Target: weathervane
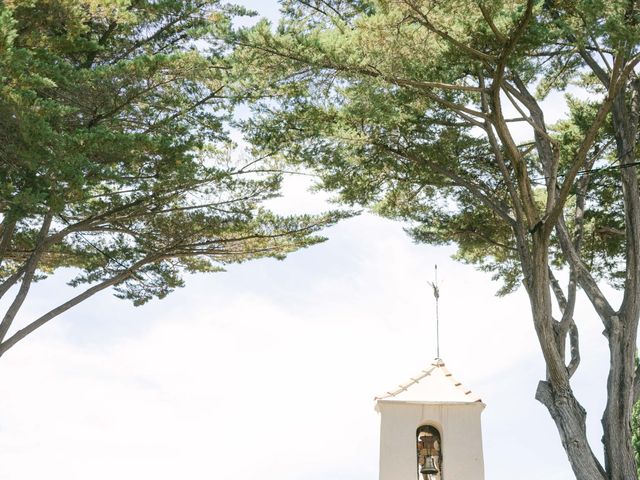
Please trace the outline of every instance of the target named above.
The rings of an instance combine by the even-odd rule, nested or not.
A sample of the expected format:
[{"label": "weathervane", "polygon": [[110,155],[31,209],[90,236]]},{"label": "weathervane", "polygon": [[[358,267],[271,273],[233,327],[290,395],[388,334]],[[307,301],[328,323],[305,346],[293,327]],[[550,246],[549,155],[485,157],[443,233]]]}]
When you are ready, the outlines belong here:
[{"label": "weathervane", "polygon": [[439,328],[439,295],[440,297],[439,290],[437,274],[437,263],[435,266],[435,277],[434,282],[428,282],[431,286],[433,290],[433,294],[435,299],[436,321],[436,346],[437,352],[436,359],[439,360],[440,358],[440,351]]}]

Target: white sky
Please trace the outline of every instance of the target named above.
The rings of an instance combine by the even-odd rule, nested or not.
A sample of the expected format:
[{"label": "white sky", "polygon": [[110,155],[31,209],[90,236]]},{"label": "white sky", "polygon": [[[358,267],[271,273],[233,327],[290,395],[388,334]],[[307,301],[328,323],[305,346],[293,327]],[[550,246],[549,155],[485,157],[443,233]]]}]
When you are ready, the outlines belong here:
[{"label": "white sky", "polygon": [[[500,299],[493,295],[498,287],[485,275],[449,259],[453,249],[413,245],[399,224],[365,214],[327,230],[329,242],[291,255],[286,261],[264,260],[231,267],[226,273],[188,277],[187,288],[138,309],[105,293],[81,305],[14,348],[0,362],[0,479],[5,480],[209,479],[230,480],[252,476],[265,480],[369,480],[377,478],[379,419],[373,409],[373,397],[407,379],[429,364],[435,355],[433,299],[427,283],[437,262],[441,283],[442,355],[453,375],[481,396],[487,406],[482,416],[487,480],[567,479],[572,477],[553,423],[543,406],[533,399],[537,381],[545,376],[524,292]],[[582,364],[576,376],[576,392],[587,410],[592,443],[597,446],[607,360],[598,320],[583,303],[576,316],[581,323]],[[273,203],[276,210],[305,211],[324,208],[323,198],[309,196],[301,179],[289,180],[285,197]],[[61,278],[37,286],[23,319],[69,294]],[[274,16],[273,1],[243,2]]]}]

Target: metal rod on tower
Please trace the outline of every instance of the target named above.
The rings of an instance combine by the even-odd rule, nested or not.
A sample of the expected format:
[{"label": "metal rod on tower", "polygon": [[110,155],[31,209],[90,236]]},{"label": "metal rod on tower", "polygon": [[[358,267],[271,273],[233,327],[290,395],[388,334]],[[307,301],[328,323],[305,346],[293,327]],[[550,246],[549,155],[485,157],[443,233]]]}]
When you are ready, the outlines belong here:
[{"label": "metal rod on tower", "polygon": [[435,299],[436,321],[436,347],[437,353],[436,358],[440,360],[440,351],[439,318],[439,290],[437,274],[437,263],[435,266],[435,277],[434,282],[427,282],[432,286]]}]

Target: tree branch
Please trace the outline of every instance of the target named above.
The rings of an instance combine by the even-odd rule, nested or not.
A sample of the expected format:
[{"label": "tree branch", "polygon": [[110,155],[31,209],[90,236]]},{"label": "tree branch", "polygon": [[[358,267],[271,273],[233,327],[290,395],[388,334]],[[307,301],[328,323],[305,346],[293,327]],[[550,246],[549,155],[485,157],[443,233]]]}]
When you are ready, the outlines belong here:
[{"label": "tree branch", "polygon": [[[478,185],[447,169],[443,168],[436,164],[430,163],[428,168],[436,173],[440,174],[454,182],[454,184],[465,188],[475,195],[478,200],[479,200],[502,218],[506,222],[513,227],[516,221],[509,214],[507,206],[497,201],[492,195],[485,193],[480,185]],[[419,164],[425,164],[424,160],[409,152],[391,147],[387,145],[377,143],[376,145],[384,149],[393,154]]]},{"label": "tree branch", "polygon": [[608,329],[612,318],[616,313],[602,292],[586,266],[583,262],[571,239],[563,217],[560,217],[556,223],[556,230],[561,248],[568,263],[575,273],[577,282],[585,293],[602,321],[606,329]]},{"label": "tree branch", "polygon": [[0,324],[0,342],[4,339],[16,315],[25,301],[28,292],[31,286],[39,261],[47,246],[46,238],[50,228],[53,217],[53,213],[47,213],[44,217],[43,222],[36,240],[34,250],[26,264],[24,273],[20,287],[13,301],[7,310]]},{"label": "tree branch", "polygon": [[16,223],[16,219],[12,217],[7,213],[4,217],[1,225],[0,226],[0,265],[2,264],[5,255],[10,245],[15,231]]},{"label": "tree branch", "polygon": [[607,73],[593,58],[584,48],[578,50],[580,55],[605,88],[609,89],[610,85],[610,79]]},{"label": "tree branch", "polygon": [[16,271],[4,280],[0,286],[0,299],[13,287],[25,272],[26,264],[21,265]]},{"label": "tree branch", "polygon": [[135,274],[136,271],[143,266],[157,259],[156,256],[149,256],[137,262],[129,268],[106,280],[88,289],[64,303],[46,313],[23,328],[19,330],[0,344],[0,356],[28,335],[56,317],[95,294],[109,287],[120,283]]},{"label": "tree branch", "polygon": [[558,194],[553,209],[546,215],[545,228],[549,233],[554,227],[556,222],[560,216],[565,203],[570,193],[577,175],[583,167],[589,152],[595,140],[600,129],[603,125],[615,99],[622,88],[627,78],[640,60],[640,57],[636,56],[624,67],[622,65],[621,54],[616,59],[611,77],[612,81],[607,95],[601,105],[576,154]]},{"label": "tree branch", "polygon": [[504,78],[507,60],[527,26],[532,16],[534,1],[528,0],[523,16],[514,31],[510,36],[497,60],[492,86],[492,93],[493,121],[498,135],[508,152],[515,173],[523,209],[527,222],[528,228],[532,231],[539,219],[526,165],[507,126],[503,116],[500,95]]},{"label": "tree branch", "polygon": [[424,26],[429,30],[437,35],[444,40],[475,58],[484,62],[495,62],[495,58],[492,56],[468,46],[452,37],[446,32],[438,28],[431,22],[426,14],[412,1],[408,0],[404,0],[404,2],[418,17],[414,17],[417,22]]},{"label": "tree branch", "polygon": [[574,375],[580,363],[579,335],[578,329],[574,321],[572,319],[570,330],[569,329],[570,349],[571,358],[567,368],[568,374],[570,378]]},{"label": "tree branch", "polygon": [[[379,78],[395,85],[413,87],[425,96],[442,106],[452,110],[458,114],[465,114],[485,119],[489,119],[483,113],[465,106],[442,98],[431,91],[434,89],[439,89],[472,92],[482,92],[482,87],[450,84],[439,82],[426,82],[392,76],[384,73],[373,66],[363,67],[356,65],[343,65],[337,64],[329,59],[319,62],[273,48],[267,48],[263,46],[240,42],[236,42],[236,45],[254,49],[273,55],[317,68],[363,75],[374,78]],[[481,127],[481,123],[466,116],[460,115],[467,120]]]},{"label": "tree branch", "polygon": [[499,30],[494,23],[490,13],[484,5],[482,0],[478,0],[478,6],[482,13],[483,17],[489,26],[498,41],[504,43],[507,41],[507,37],[501,32]]},{"label": "tree branch", "polygon": [[576,281],[573,269],[570,274],[568,293],[568,299],[564,294],[557,279],[549,267],[549,277],[551,282],[551,286],[561,311],[563,315],[561,320],[554,324],[557,346],[560,354],[565,358],[565,347],[567,335],[569,335],[571,360],[567,366],[567,370],[569,377],[573,376],[579,365],[580,361],[579,340],[578,329],[573,316],[575,307],[576,295]]}]

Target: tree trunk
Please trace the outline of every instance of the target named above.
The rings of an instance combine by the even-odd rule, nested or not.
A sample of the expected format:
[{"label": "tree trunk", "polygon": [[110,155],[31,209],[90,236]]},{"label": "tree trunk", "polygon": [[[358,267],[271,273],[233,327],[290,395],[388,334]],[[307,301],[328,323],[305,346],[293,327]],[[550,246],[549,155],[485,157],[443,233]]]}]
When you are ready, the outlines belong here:
[{"label": "tree trunk", "polygon": [[611,326],[608,330],[610,353],[610,368],[607,386],[608,395],[606,408],[602,420],[604,434],[605,464],[610,480],[637,480],[637,476],[632,439],[631,420],[633,405],[633,386],[635,363],[635,342],[628,339],[635,339],[635,335],[626,335],[624,322],[615,315],[611,321]]},{"label": "tree trunk", "polygon": [[548,381],[540,381],[536,393],[536,399],[546,406],[557,427],[563,446],[566,452],[573,471],[577,480],[604,480],[608,478],[591,450],[586,437],[586,413],[584,409],[575,398],[570,388],[556,392]]},{"label": "tree trunk", "polygon": [[631,102],[627,102],[626,90],[622,88],[612,105],[612,115],[618,158],[622,167],[620,172],[622,196],[624,206],[626,247],[626,273],[623,302],[618,313],[610,316],[606,325],[605,334],[608,339],[610,354],[610,366],[607,387],[607,403],[602,420],[604,433],[605,463],[610,480],[634,480],[638,478],[632,443],[631,419],[633,407],[636,346],[638,319],[640,312],[640,220],[640,200],[634,154],[637,134],[638,114],[640,107],[637,89],[632,92]]},{"label": "tree trunk", "polygon": [[557,347],[553,326],[552,307],[548,261],[548,241],[541,228],[531,233],[532,241],[531,253],[532,257],[528,291],[534,323],[547,368],[547,381],[540,381],[535,398],[545,405],[556,424],[560,437],[577,480],[607,480],[606,474],[592,451],[587,439],[586,430],[586,413],[573,394],[567,369],[564,360]]}]

